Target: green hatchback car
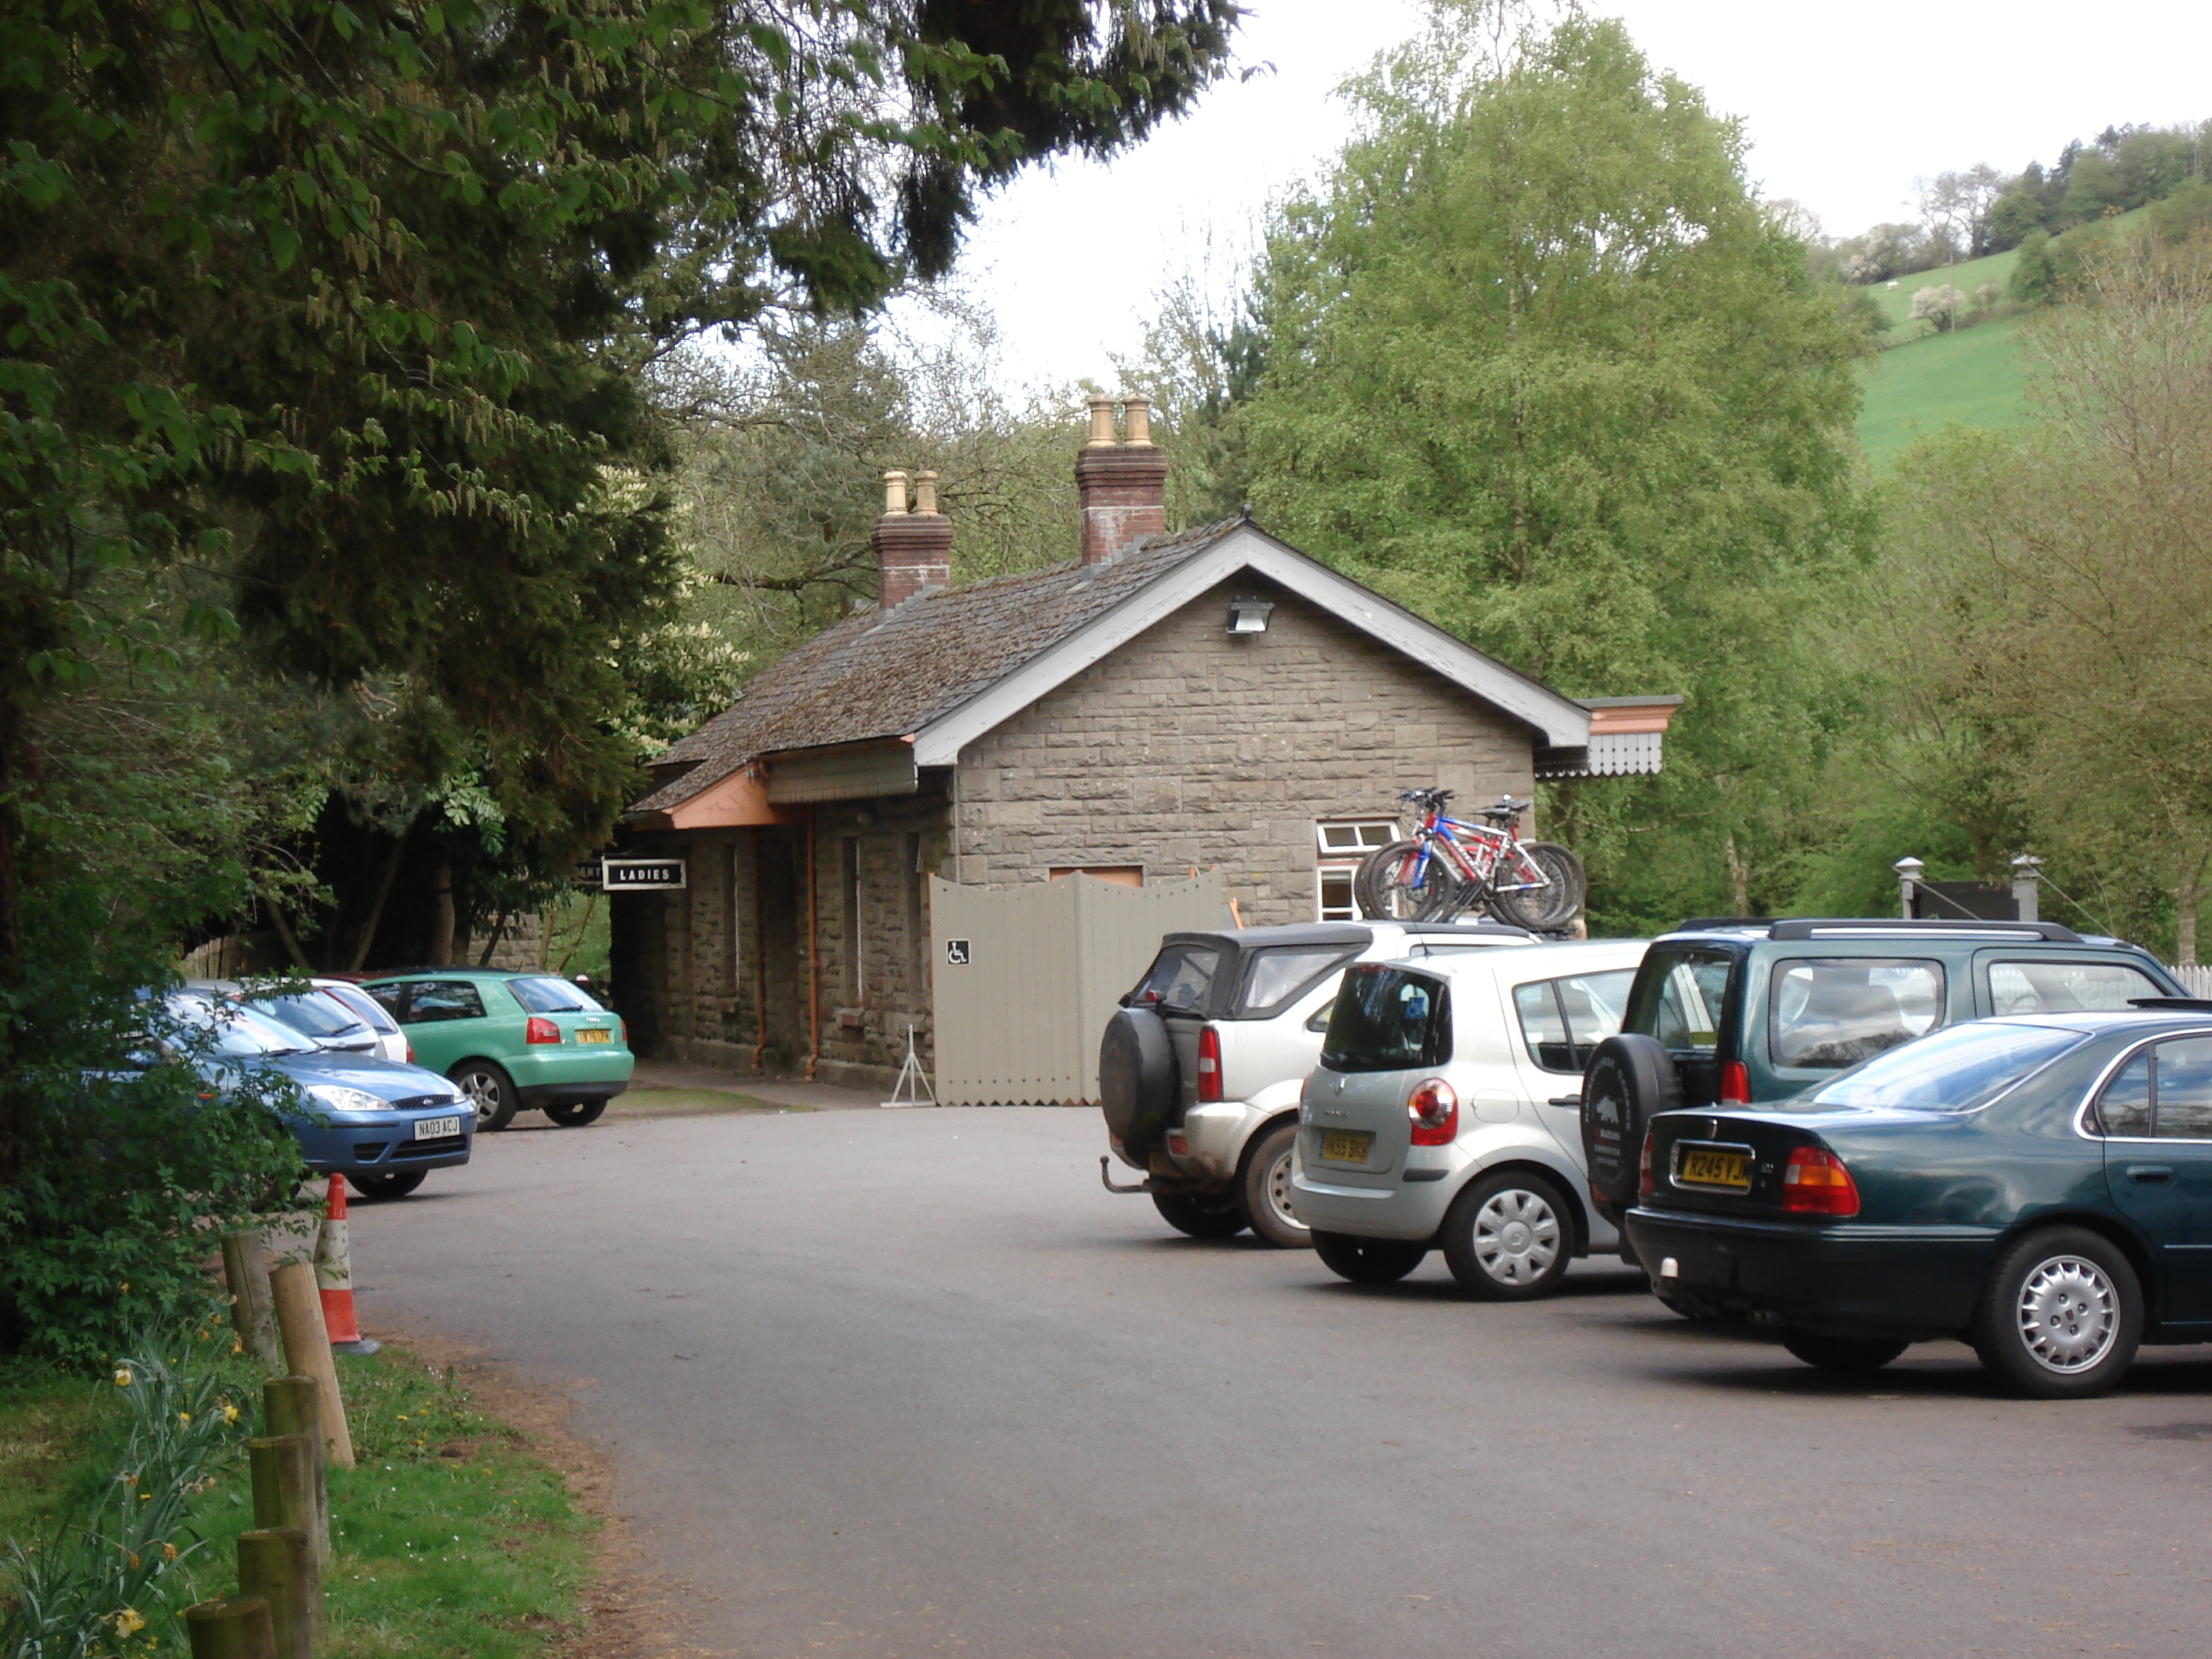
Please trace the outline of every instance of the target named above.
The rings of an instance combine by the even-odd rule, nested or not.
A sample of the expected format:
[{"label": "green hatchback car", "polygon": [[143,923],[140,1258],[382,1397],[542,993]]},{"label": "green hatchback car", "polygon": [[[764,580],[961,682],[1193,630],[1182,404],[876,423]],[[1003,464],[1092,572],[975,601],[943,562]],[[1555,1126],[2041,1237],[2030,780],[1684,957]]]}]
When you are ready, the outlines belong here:
[{"label": "green hatchback car", "polygon": [[550,975],[449,967],[388,975],[366,982],[363,988],[394,1015],[411,1046],[415,1064],[441,1073],[474,1102],[479,1132],[503,1129],[520,1109],[543,1109],[556,1125],[580,1127],[599,1119],[611,1099],[628,1088],[635,1064],[623,1022],[572,981]]}]

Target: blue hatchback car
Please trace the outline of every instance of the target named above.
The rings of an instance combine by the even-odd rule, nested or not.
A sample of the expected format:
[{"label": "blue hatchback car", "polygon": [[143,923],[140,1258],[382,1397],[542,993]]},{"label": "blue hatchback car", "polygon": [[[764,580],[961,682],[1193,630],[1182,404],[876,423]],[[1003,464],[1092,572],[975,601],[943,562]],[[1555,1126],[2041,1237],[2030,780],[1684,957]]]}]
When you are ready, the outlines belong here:
[{"label": "blue hatchback car", "polygon": [[468,1100],[445,1078],[418,1066],[321,1048],[269,1016],[224,994],[189,990],[170,993],[161,1003],[170,1040],[163,1045],[191,1061],[216,1088],[235,1086],[244,1073],[274,1073],[288,1083],[299,1109],[285,1113],[308,1165],[318,1173],[341,1173],[363,1198],[398,1198],[416,1191],[430,1170],[463,1165],[470,1157],[476,1117]]}]

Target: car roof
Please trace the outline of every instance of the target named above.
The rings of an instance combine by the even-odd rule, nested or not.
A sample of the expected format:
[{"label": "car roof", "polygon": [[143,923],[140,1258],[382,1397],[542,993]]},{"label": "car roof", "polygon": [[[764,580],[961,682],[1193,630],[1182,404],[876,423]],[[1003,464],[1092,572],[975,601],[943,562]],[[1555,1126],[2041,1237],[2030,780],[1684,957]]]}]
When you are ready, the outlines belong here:
[{"label": "car roof", "polygon": [[1636,966],[1651,941],[1638,939],[1537,943],[1513,950],[1510,953],[1471,952],[1395,959],[1398,963],[1447,978],[1472,975],[1492,970],[1512,975],[1516,980],[1541,978],[1582,971],[1613,971]]},{"label": "car roof", "polygon": [[453,978],[483,979],[501,981],[525,978],[560,977],[546,970],[513,970],[462,965],[447,965],[405,968],[380,970],[367,977],[363,983],[378,983],[405,979],[434,978],[447,979]]},{"label": "car roof", "polygon": [[1776,941],[1849,945],[1861,942],[1938,944],[1949,940],[1969,945],[1982,943],[2057,946],[2075,945],[2141,953],[2141,946],[2107,936],[2085,935],[2053,922],[1876,917],[1798,917],[1795,918],[1692,918],[1661,936],[1656,942],[1681,943],[1721,939],[1735,942]]}]

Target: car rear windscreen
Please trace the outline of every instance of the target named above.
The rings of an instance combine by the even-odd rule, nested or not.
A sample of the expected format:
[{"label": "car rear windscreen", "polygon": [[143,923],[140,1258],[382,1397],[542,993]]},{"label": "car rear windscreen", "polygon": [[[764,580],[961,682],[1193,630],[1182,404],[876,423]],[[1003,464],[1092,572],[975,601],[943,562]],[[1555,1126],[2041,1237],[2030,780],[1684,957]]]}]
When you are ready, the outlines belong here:
[{"label": "car rear windscreen", "polygon": [[566,1012],[603,1012],[603,1006],[580,988],[565,980],[550,976],[520,978],[508,981],[508,988],[526,1010],[538,1014]]},{"label": "car rear windscreen", "polygon": [[1221,954],[1218,950],[1193,944],[1177,943],[1164,945],[1141,981],[1125,1000],[1128,1004],[1148,1004],[1165,1009],[1204,1012],[1209,1005],[1211,991]]},{"label": "car rear windscreen", "polygon": [[1346,972],[1331,1014],[1321,1057],[1323,1067],[1342,1073],[1382,1072],[1439,1066],[1449,1060],[1452,1050],[1448,987],[1441,981],[1404,968],[1358,963]]},{"label": "car rear windscreen", "polygon": [[1986,1103],[2087,1038],[2077,1030],[1996,1022],[1976,1022],[1950,1027],[1893,1049],[1846,1073],[1820,1089],[1811,1098],[1822,1106],[1910,1108],[1962,1113]]}]

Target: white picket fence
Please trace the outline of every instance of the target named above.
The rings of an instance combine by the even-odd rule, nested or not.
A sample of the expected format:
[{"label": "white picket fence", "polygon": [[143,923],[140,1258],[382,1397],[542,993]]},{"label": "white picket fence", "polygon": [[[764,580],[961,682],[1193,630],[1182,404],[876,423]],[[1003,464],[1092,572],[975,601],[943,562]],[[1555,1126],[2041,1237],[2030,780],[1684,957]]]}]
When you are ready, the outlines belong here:
[{"label": "white picket fence", "polygon": [[2212,965],[2189,965],[2175,967],[2172,970],[2190,994],[2196,997],[2212,999]]}]

